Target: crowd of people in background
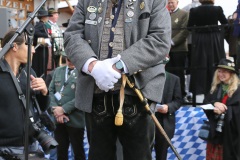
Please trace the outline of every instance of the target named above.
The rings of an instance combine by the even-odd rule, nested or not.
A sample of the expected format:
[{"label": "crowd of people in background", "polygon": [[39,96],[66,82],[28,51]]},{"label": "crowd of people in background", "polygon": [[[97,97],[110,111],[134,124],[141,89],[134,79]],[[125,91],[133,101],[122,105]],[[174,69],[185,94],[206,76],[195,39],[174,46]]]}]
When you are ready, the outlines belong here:
[{"label": "crowd of people in background", "polygon": [[[141,89],[150,104],[154,104],[153,112],[170,139],[174,136],[175,124],[175,112],[184,104],[192,103],[192,96],[204,95],[203,104],[212,104],[215,108],[210,111],[205,111],[211,127],[211,139],[207,142],[206,155],[206,160],[240,160],[240,124],[238,120],[240,113],[239,77],[240,63],[240,28],[239,24],[240,6],[227,18],[221,6],[214,6],[214,0],[193,0],[191,4],[181,9],[178,6],[179,0],[164,0],[140,2],[136,1],[127,2],[126,7],[122,0],[117,1],[107,0],[92,5],[88,0],[84,0],[75,7],[75,11],[71,18],[63,25],[67,29],[63,32],[57,23],[59,11],[52,8],[41,8],[36,15],[39,21],[34,25],[35,29],[32,52],[31,89],[31,95],[35,95],[40,103],[42,112],[48,111],[57,128],[52,132],[46,130],[57,141],[56,148],[50,151],[49,160],[67,160],[69,146],[75,160],[86,160],[83,141],[85,129],[87,129],[88,142],[90,146],[88,160],[121,160],[115,152],[121,153],[124,160],[151,160],[151,153],[154,146],[156,154],[156,160],[166,160],[169,145],[162,134],[155,129],[151,119],[137,96],[129,87],[125,88],[125,100],[121,102],[121,88],[124,81],[123,73],[132,77],[137,88]],[[5,160],[12,156],[22,157],[24,152],[23,142],[24,108],[13,109],[12,106],[23,106],[16,95],[16,100],[5,100],[9,94],[15,95],[19,94],[14,90],[15,84],[5,81],[11,79],[12,71],[26,96],[26,62],[27,58],[26,39],[23,33],[14,41],[13,45],[0,62],[1,97],[6,97],[0,100],[0,113],[7,112],[7,115],[16,117],[11,126],[5,123],[7,116],[1,115],[0,122],[0,160]],[[122,113],[124,118],[122,127],[114,125],[114,120],[119,107],[119,103],[123,105]],[[38,121],[39,113],[35,111],[36,103],[31,101],[30,110],[33,114],[33,122]],[[43,154],[38,147],[30,151],[35,158],[45,159]],[[8,31],[2,42],[2,48],[7,43],[17,29]],[[221,132],[216,130],[219,118],[223,118],[224,127]],[[32,131],[34,138],[29,138],[31,145],[35,144],[38,134]],[[53,71],[49,71],[48,67],[50,54],[53,60]],[[224,39],[229,43],[229,53],[225,54]],[[103,32],[98,31],[95,21],[102,24]],[[121,151],[116,149],[116,140],[122,147]],[[133,22],[139,26],[131,31]],[[106,11],[101,11],[102,4],[106,5]],[[6,90],[5,85],[11,86],[10,90]],[[137,9],[131,8],[136,3]],[[15,116],[18,111],[21,115]],[[7,106],[6,110],[2,105]]]},{"label": "crowd of people in background", "polygon": [[[169,1],[168,8],[171,15],[172,23],[172,36],[171,49],[169,54],[171,61],[166,65],[166,70],[180,77],[182,93],[183,99],[185,103],[192,102],[192,94],[197,97],[202,95],[206,95],[209,91],[215,67],[221,58],[232,56],[235,64],[239,69],[238,61],[239,55],[238,56],[239,44],[239,37],[236,32],[240,32],[238,28],[237,10],[227,19],[221,6],[214,6],[214,0],[201,0],[199,1],[193,0],[192,3],[181,9],[178,6],[178,0]],[[229,47],[229,53],[225,53],[224,40],[228,41]],[[201,99],[199,102],[202,103]]]}]

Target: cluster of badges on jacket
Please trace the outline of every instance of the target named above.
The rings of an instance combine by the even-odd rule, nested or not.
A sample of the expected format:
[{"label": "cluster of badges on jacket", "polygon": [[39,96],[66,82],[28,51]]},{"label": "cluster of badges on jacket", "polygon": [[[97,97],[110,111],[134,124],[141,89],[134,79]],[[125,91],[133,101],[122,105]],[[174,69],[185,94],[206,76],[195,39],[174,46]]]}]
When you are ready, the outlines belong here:
[{"label": "cluster of badges on jacket", "polygon": [[[97,25],[97,23],[100,23],[102,19],[102,17],[99,17],[97,21],[94,20],[97,18],[97,14],[101,14],[103,11],[102,2],[103,2],[105,1],[103,0],[99,0],[102,1],[97,3],[99,3],[99,6],[98,7],[92,6],[88,6],[87,11],[90,13],[88,18],[85,22],[85,23],[95,25]],[[130,23],[128,22],[132,22],[132,18],[133,18],[135,13],[134,12],[134,2],[135,4],[136,0],[128,0],[126,7],[128,10],[126,14],[127,14],[127,19],[126,17],[125,22]],[[142,11],[145,7],[145,2],[141,2],[139,6],[139,7]],[[110,19],[112,19],[113,21],[114,17],[113,14],[112,16],[111,14]],[[117,2],[119,0],[116,0],[116,4]]]},{"label": "cluster of badges on jacket", "polygon": [[87,9],[88,12],[90,12],[89,17],[90,20],[95,20],[95,19],[97,16],[97,14],[96,14],[98,10],[95,6],[89,6]]},{"label": "cluster of badges on jacket", "polygon": [[104,0],[99,0],[98,3],[99,3],[98,7],[92,6],[88,6],[87,11],[90,13],[88,18],[90,18],[86,20],[85,23],[94,25],[98,25],[96,24],[99,23],[102,21],[102,17],[99,17],[97,21],[95,19],[97,18],[97,14],[101,14],[103,11],[102,2],[104,2]]},{"label": "cluster of badges on jacket", "polygon": [[[135,14],[134,11],[135,7],[134,9],[134,2],[135,4],[136,0],[128,0],[128,4],[126,6],[127,10],[128,8],[127,14],[127,18],[125,20],[126,23],[128,23],[132,22],[132,18],[133,18]],[[145,6],[145,2],[141,2],[139,7],[140,7],[141,10],[143,10]]]}]

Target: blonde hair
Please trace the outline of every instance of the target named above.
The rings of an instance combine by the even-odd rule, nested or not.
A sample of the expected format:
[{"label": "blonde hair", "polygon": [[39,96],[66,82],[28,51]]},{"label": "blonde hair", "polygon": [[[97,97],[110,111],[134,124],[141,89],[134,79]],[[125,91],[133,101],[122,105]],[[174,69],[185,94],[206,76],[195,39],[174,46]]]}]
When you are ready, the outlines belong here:
[{"label": "blonde hair", "polygon": [[[230,98],[236,90],[237,90],[238,86],[240,83],[239,79],[237,75],[238,74],[232,73],[234,72],[229,71],[231,75],[231,76],[227,84],[229,85],[229,87],[227,93]],[[218,70],[219,69],[217,69],[214,74],[213,80],[210,92],[212,94],[216,89],[219,84],[222,83],[219,79],[217,74]]]}]

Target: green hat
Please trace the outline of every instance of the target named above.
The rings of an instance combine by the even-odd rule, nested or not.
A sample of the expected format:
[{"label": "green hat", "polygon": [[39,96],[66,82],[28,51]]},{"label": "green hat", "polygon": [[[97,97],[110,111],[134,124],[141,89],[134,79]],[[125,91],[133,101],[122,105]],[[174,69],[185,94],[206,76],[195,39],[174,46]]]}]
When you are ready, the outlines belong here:
[{"label": "green hat", "polygon": [[49,14],[51,15],[55,13],[61,13],[53,8],[49,8],[48,11]]},{"label": "green hat", "polygon": [[237,74],[238,74],[238,72],[236,68],[235,69],[235,65],[234,62],[228,59],[224,58],[223,59],[222,58],[217,66],[217,68],[221,68],[229,70]]},{"label": "green hat", "polygon": [[44,8],[40,8],[37,14],[38,19],[39,18],[44,17],[50,17],[53,16],[49,14],[48,11],[47,12]]}]

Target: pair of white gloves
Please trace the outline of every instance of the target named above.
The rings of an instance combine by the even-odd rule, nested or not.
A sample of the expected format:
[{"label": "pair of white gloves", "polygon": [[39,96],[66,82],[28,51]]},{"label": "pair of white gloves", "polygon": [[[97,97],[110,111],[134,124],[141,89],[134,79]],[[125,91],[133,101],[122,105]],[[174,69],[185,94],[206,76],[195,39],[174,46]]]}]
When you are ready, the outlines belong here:
[{"label": "pair of white gloves", "polygon": [[120,73],[113,69],[113,65],[121,59],[121,55],[119,55],[113,58],[107,59],[106,59],[102,61],[97,61],[97,62],[94,66],[90,74],[95,80],[96,84],[100,89],[106,91],[104,92],[108,92],[110,89],[114,88],[114,84],[118,82],[118,81],[121,77],[121,73]]},{"label": "pair of white gloves", "polygon": [[[51,47],[52,43],[51,45],[51,41],[50,38],[45,38],[39,37],[37,40],[38,45],[42,45],[40,44],[44,45],[48,45],[46,46]],[[36,48],[37,48],[37,47],[36,46]]]}]

